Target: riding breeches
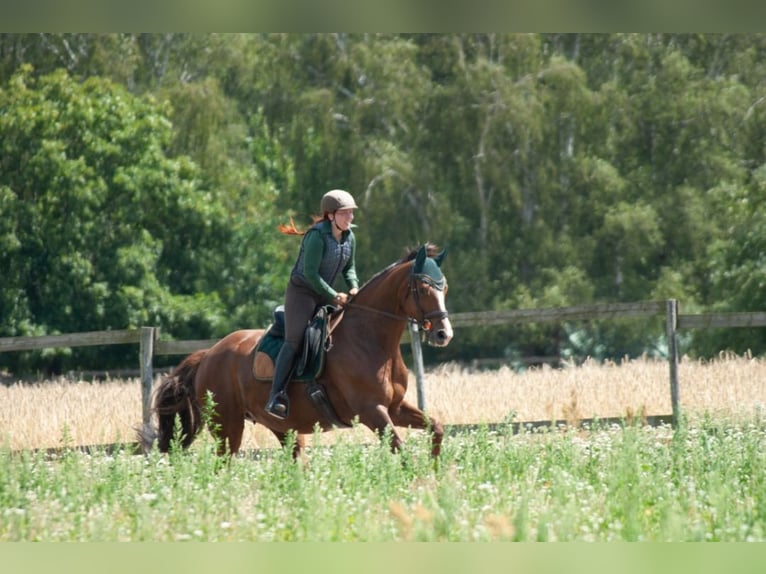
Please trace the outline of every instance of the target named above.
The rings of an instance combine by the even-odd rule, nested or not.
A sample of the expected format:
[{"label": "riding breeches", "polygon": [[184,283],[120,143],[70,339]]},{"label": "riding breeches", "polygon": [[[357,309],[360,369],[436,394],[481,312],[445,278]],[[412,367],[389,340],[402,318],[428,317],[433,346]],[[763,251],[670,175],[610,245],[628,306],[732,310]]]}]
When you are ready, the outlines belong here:
[{"label": "riding breeches", "polygon": [[312,318],[317,307],[325,303],[324,297],[319,295],[299,278],[293,276],[288,283],[285,296],[285,342],[291,345],[296,351],[301,347],[305,330],[308,324]]}]

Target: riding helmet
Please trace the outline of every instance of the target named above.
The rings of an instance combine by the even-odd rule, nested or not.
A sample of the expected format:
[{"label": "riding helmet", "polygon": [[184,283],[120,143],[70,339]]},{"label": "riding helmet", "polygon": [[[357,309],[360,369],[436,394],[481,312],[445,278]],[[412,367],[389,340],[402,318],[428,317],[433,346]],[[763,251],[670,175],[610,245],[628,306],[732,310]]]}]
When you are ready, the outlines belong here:
[{"label": "riding helmet", "polygon": [[324,194],[321,201],[320,210],[324,213],[333,213],[339,209],[358,208],[353,197],[349,192],[338,189],[334,189]]}]

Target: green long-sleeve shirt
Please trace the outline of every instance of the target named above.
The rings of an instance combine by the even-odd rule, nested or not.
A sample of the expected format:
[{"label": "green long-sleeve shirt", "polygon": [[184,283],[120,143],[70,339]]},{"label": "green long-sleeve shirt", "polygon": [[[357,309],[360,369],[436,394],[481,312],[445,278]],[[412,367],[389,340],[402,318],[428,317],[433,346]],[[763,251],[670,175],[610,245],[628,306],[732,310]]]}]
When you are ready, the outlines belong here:
[{"label": "green long-sleeve shirt", "polygon": [[310,229],[304,236],[299,256],[292,274],[297,275],[307,282],[316,292],[324,296],[329,300],[333,300],[338,293],[332,286],[340,271],[348,288],[358,288],[358,279],[355,267],[355,236],[351,230],[344,231],[340,242],[336,241],[332,234],[330,221],[322,221]]}]

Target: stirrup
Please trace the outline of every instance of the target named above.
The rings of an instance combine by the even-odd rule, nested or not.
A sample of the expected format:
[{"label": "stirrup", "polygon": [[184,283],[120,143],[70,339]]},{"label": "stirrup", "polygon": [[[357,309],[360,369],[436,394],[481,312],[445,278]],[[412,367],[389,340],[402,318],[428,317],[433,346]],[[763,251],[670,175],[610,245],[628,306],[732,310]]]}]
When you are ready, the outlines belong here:
[{"label": "stirrup", "polygon": [[286,419],[289,414],[289,409],[287,397],[284,393],[280,393],[270,400],[265,407],[265,411],[272,416],[281,420]]}]

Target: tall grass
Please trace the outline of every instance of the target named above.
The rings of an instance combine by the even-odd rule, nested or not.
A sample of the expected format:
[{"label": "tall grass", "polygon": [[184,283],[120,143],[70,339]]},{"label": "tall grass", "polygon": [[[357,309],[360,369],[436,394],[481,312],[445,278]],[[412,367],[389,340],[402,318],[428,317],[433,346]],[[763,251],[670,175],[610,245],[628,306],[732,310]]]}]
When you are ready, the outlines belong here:
[{"label": "tall grass", "polygon": [[[229,461],[215,456],[215,441],[205,432],[189,451],[151,452],[144,456],[97,447],[85,454],[76,445],[133,440],[133,428],[140,419],[140,394],[135,381],[94,384],[81,381],[14,385],[0,388],[0,541],[507,541],[629,541],[766,540],[766,438],[764,362],[746,357],[726,357],[716,362],[681,364],[681,398],[686,416],[680,428],[604,425],[513,434],[512,424],[479,425],[477,431],[447,436],[438,466],[430,457],[430,440],[424,432],[409,432],[403,452],[394,456],[364,428],[309,437],[307,453],[297,464],[265,431],[251,429],[245,452]],[[632,360],[619,365],[588,364],[558,371],[543,369],[520,374],[504,371],[476,375],[451,366],[428,374],[426,391],[429,410],[449,424],[619,415],[629,413],[668,414],[667,364]],[[53,454],[33,448],[63,446]]]},{"label": "tall grass", "polygon": [[429,457],[429,445],[424,434],[413,434],[400,455],[393,455],[381,443],[360,444],[346,433],[332,447],[314,443],[302,461],[294,462],[287,451],[270,449],[224,461],[215,455],[213,441],[205,436],[188,452],[173,450],[167,457],[154,451],[146,456],[101,452],[88,455],[72,448],[52,460],[39,450],[13,454],[5,448],[0,453],[0,541],[478,541],[515,540],[528,541],[766,541],[766,432],[763,417],[748,420],[726,421],[710,418],[675,432],[668,428],[628,427],[595,428],[577,432],[541,432],[513,435],[510,426],[450,437],[437,467]]}]

